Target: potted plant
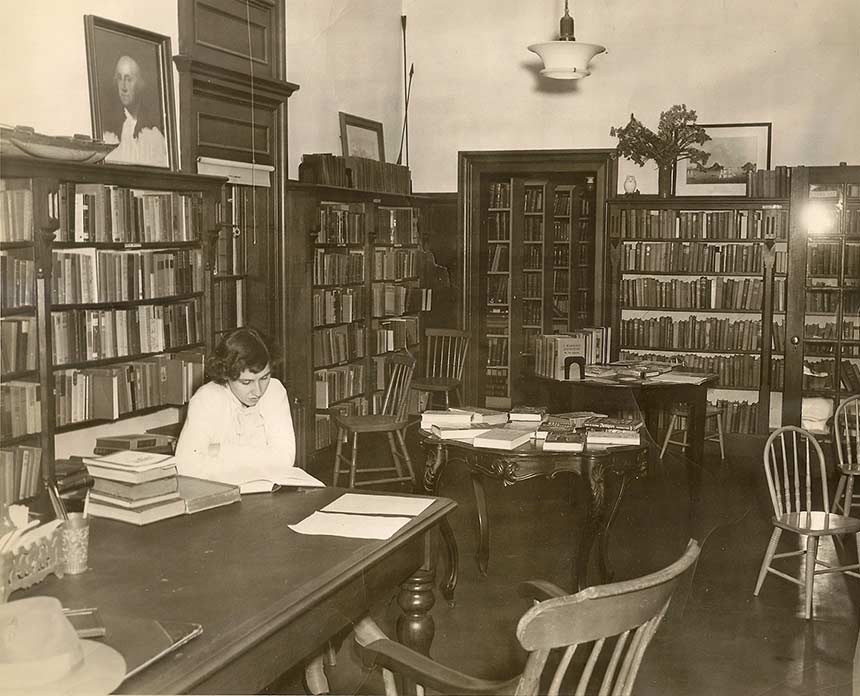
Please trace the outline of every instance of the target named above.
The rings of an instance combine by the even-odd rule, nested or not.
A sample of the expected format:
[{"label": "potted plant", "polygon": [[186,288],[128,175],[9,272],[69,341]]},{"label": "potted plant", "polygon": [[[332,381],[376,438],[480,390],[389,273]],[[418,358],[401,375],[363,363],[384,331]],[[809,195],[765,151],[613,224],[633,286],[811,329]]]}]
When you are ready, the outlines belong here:
[{"label": "potted plant", "polygon": [[695,111],[683,104],[675,105],[661,113],[658,129],[656,133],[644,125],[632,114],[627,126],[611,127],[610,135],[619,138],[616,150],[617,155],[628,158],[641,167],[648,160],[653,160],[659,169],[658,188],[660,197],[669,197],[673,188],[673,180],[677,162],[686,159],[695,164],[705,164],[711,154],[696,147],[710,139],[703,127],[696,125],[697,115]]}]

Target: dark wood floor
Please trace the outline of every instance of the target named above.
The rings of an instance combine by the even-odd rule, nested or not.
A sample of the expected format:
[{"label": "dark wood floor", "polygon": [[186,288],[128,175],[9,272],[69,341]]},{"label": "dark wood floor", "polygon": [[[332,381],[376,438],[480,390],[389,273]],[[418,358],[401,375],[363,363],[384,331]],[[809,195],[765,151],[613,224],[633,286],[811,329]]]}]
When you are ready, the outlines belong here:
[{"label": "dark wood floor", "polygon": [[[757,599],[752,594],[759,565],[770,534],[771,511],[757,447],[744,447],[732,442],[727,463],[720,464],[715,446],[708,445],[702,499],[695,507],[689,501],[682,461],[668,457],[661,475],[635,482],[628,490],[612,532],[611,563],[618,579],[634,577],[662,567],[680,554],[689,537],[696,537],[704,546],[695,572],[676,594],[668,614],[647,653],[634,692],[642,696],[693,694],[707,696],[748,696],[851,695],[853,656],[860,612],[860,581],[838,575],[817,578],[813,622],[801,618],[802,589],[770,575]],[[451,520],[461,551],[461,576],[453,608],[439,596],[433,611],[436,627],[432,656],[448,665],[485,678],[500,678],[518,672],[525,657],[514,636],[517,619],[528,607],[514,593],[518,581],[540,577],[568,586],[571,558],[582,510],[581,492],[575,480],[534,480],[512,487],[488,486],[492,530],[489,575],[481,578],[473,558],[475,547],[474,504],[468,474],[454,470],[447,472],[439,493],[460,503]],[[334,693],[382,693],[380,680],[363,672],[351,653],[351,639],[345,640],[338,654],[338,664],[328,671]],[[393,602],[374,613],[381,625],[393,635],[393,621],[399,611]],[[301,693],[299,676],[290,675],[269,690],[273,693]],[[326,480],[332,478],[328,461],[312,467]],[[824,554],[835,555],[834,544],[823,542]],[[852,543],[839,554],[856,555]]]}]

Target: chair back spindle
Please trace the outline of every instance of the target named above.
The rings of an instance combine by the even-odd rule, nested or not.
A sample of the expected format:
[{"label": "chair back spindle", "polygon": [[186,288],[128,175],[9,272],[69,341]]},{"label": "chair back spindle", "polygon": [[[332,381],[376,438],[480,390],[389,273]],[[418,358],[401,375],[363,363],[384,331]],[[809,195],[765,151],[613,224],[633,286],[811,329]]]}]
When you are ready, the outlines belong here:
[{"label": "chair back spindle", "polygon": [[834,434],[837,448],[838,464],[842,472],[850,474],[860,474],[860,395],[855,395],[846,400],[838,407],[834,416]]},{"label": "chair back spindle", "polygon": [[425,336],[427,341],[426,352],[426,365],[425,376],[432,378],[441,378],[461,380],[467,351],[470,338],[465,332],[442,329],[426,329]]},{"label": "chair back spindle", "polygon": [[409,353],[404,351],[391,356],[388,361],[388,368],[390,372],[387,383],[381,413],[385,415],[392,416],[399,420],[405,419],[408,406],[408,398],[416,359]]},{"label": "chair back spindle", "polygon": [[[820,446],[812,434],[796,426],[783,426],[770,435],[764,449],[764,463],[770,495],[775,515],[779,516],[788,513],[807,512],[815,510],[829,512],[829,497],[824,457]],[[814,485],[817,479],[821,484],[821,506],[816,506]]]}]

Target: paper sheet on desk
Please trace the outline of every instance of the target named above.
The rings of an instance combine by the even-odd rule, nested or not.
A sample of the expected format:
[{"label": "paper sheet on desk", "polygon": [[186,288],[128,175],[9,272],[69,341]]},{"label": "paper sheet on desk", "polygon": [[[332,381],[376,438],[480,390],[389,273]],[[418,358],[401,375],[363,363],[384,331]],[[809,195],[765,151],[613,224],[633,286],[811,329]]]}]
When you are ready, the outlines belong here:
[{"label": "paper sheet on desk", "polygon": [[322,512],[343,513],[356,513],[372,515],[385,515],[416,516],[425,510],[434,501],[430,498],[417,498],[402,496],[346,493],[322,508]]},{"label": "paper sheet on desk", "polygon": [[378,539],[382,540],[390,538],[411,520],[407,517],[383,516],[331,513],[318,511],[296,524],[287,526],[295,532],[308,535],[327,535],[351,538]]}]

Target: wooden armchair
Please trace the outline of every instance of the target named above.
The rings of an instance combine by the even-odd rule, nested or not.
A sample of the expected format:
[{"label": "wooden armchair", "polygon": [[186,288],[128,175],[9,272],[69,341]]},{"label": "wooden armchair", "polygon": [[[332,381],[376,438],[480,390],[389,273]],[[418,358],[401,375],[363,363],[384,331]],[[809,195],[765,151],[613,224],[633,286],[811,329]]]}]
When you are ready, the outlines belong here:
[{"label": "wooden armchair", "polygon": [[[691,540],[682,556],[668,567],[640,578],[587,588],[571,596],[548,582],[531,582],[520,585],[520,594],[535,601],[535,605],[522,616],[517,627],[517,639],[529,653],[523,673],[507,680],[496,681],[474,678],[438,664],[433,660],[387,638],[372,621],[365,620],[355,629],[355,639],[365,664],[382,665],[387,695],[395,693],[394,673],[411,683],[446,694],[558,694],[578,646],[582,646],[588,657],[575,684],[565,684],[564,693],[584,694],[590,683],[600,683],[600,694],[626,695],[630,694],[645,651],[667,609],[679,578],[697,559],[700,549],[696,541]],[[562,649],[559,661],[548,661],[553,649]],[[555,666],[544,675],[547,664]]]}]

